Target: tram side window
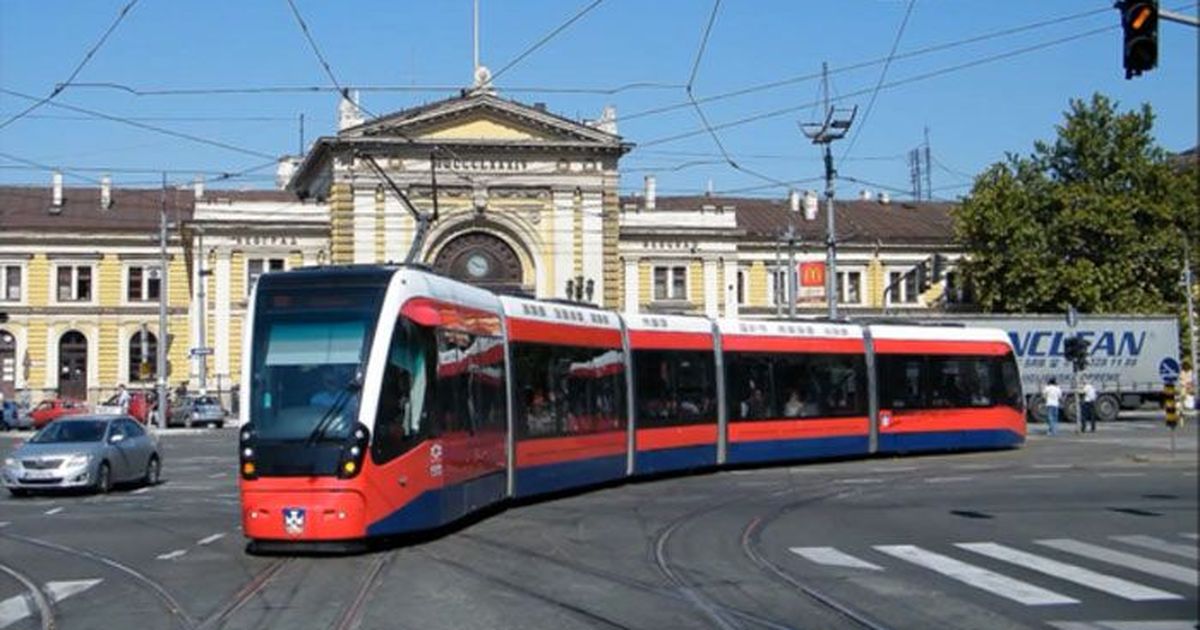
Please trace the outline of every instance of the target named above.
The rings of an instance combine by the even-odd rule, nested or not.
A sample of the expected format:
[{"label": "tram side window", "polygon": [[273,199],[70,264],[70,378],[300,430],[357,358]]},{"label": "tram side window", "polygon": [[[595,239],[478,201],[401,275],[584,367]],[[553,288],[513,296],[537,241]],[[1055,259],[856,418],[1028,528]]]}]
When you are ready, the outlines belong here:
[{"label": "tram side window", "polygon": [[438,329],[438,357],[434,433],[468,432],[490,431],[504,426],[504,393],[502,345],[498,337],[482,336],[452,329]]},{"label": "tram side window", "polygon": [[390,344],[382,382],[375,423],[375,435],[372,445],[372,454],[376,462],[386,462],[405,452],[431,431],[430,415],[433,399],[431,386],[436,358],[434,333],[431,329],[419,326],[403,317],[397,323]]},{"label": "tram side window", "polygon": [[1020,407],[1020,382],[1012,357],[962,355],[948,356],[926,355],[881,355],[878,359],[880,378],[880,403],[882,408],[901,409],[927,409],[989,407],[997,405]]},{"label": "tram side window", "polygon": [[576,435],[622,430],[625,425],[625,378],[623,353],[619,350],[573,347],[531,343],[513,343],[512,350],[516,382],[515,421],[518,437],[522,439]]},{"label": "tram side window", "polygon": [[729,417],[734,420],[744,420],[767,419],[779,417],[773,403],[775,396],[772,378],[772,355],[758,354],[731,353],[726,355],[727,359]]},{"label": "tram side window", "polygon": [[716,422],[715,362],[712,352],[698,351],[680,351],[638,350],[634,354],[639,427],[655,427]]},{"label": "tram side window", "polygon": [[865,357],[858,355],[759,353],[732,353],[728,355],[728,382],[730,394],[730,418],[735,421],[742,420],[820,418],[865,415],[867,406]]}]

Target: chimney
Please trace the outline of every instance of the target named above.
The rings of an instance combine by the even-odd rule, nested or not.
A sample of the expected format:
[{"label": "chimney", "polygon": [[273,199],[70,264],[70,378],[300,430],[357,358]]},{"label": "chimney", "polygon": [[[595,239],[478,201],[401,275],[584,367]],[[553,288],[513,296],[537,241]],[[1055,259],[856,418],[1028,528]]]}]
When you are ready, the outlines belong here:
[{"label": "chimney", "polygon": [[713,196],[714,192],[714,186],[713,179],[709,178],[706,185],[706,193],[705,191],[706,196]]},{"label": "chimney", "polygon": [[803,202],[805,220],[812,221],[816,219],[818,210],[818,199],[816,193],[810,190],[805,192]]},{"label": "chimney", "polygon": [[798,191],[792,188],[789,192],[789,200],[790,210],[793,212],[800,212],[800,195]]},{"label": "chimney", "polygon": [[656,208],[656,178],[652,175],[647,175],[644,179],[645,192],[644,193],[645,198],[644,205],[646,211],[654,211]]},{"label": "chimney", "polygon": [[107,174],[101,177],[100,198],[100,204],[101,208],[106,210],[112,207],[112,188],[111,190],[112,181],[111,176]]},{"label": "chimney", "polygon": [[881,191],[879,194],[878,199],[879,203],[885,205],[890,204],[890,197],[889,193]]},{"label": "chimney", "polygon": [[873,195],[870,190],[866,189],[862,189],[859,196],[861,201],[870,201]]},{"label": "chimney", "polygon": [[283,156],[278,160],[276,175],[276,185],[279,190],[285,190],[292,177],[295,173],[299,165],[302,158],[297,156]]},{"label": "chimney", "polygon": [[196,200],[200,200],[203,198],[205,191],[205,181],[203,175],[197,175],[194,180],[193,186],[194,188],[194,195]]},{"label": "chimney", "polygon": [[60,212],[63,205],[63,176],[62,172],[55,170],[52,175],[52,203],[51,212],[57,213]]}]

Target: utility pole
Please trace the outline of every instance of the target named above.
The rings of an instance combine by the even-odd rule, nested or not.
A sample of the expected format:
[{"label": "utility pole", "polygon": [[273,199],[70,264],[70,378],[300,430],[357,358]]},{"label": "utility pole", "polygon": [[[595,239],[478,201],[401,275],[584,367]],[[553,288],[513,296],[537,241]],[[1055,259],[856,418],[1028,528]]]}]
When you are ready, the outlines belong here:
[{"label": "utility pole", "polygon": [[1184,269],[1184,290],[1186,295],[1192,375],[1193,410],[1200,410],[1200,366],[1197,362],[1198,354],[1197,346],[1200,333],[1196,328],[1196,323],[1194,299],[1192,293],[1195,280],[1190,260],[1190,244],[1185,234],[1184,239],[1185,262]]},{"label": "utility pole", "polygon": [[795,248],[795,230],[794,225],[789,225],[785,235],[788,248],[787,284],[788,296],[788,315],[789,319],[795,319],[796,315],[796,303],[798,295]]},{"label": "utility pole", "polygon": [[157,398],[158,420],[160,428],[166,426],[167,400],[167,383],[166,379],[167,363],[166,355],[168,338],[167,307],[169,294],[167,244],[167,175],[165,170],[162,174],[162,187],[160,217],[160,266],[159,273],[160,277],[158,342],[156,346],[157,362]]},{"label": "utility pole", "polygon": [[199,340],[197,347],[199,352],[198,383],[200,394],[207,394],[207,364],[209,347],[207,341],[207,309],[206,286],[208,273],[205,267],[205,255],[203,245],[203,226],[197,229],[198,268],[197,299],[199,307],[199,320],[197,325]]},{"label": "utility pole", "polygon": [[836,176],[830,144],[834,141],[843,138],[850,129],[858,107],[846,108],[834,108],[829,103],[828,75],[827,64],[823,62],[823,91],[826,114],[823,122],[802,124],[802,132],[816,144],[824,145],[824,159],[826,186],[825,190],[827,218],[827,230],[826,295],[829,319],[838,318],[838,281],[836,263],[836,248],[837,244],[834,202],[834,181]]},{"label": "utility pole", "polygon": [[781,239],[776,241],[775,256],[775,266],[772,272],[771,279],[771,286],[775,298],[776,314],[776,318],[782,318],[783,312],[783,301],[784,297],[779,294],[782,292],[786,293],[785,289],[778,281],[779,274],[782,269],[781,252]]}]

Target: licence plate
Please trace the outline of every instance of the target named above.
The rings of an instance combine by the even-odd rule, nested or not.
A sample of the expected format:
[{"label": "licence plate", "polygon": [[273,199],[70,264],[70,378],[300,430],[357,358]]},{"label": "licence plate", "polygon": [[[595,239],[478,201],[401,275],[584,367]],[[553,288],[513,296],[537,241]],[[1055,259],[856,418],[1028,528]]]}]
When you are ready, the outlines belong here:
[{"label": "licence plate", "polygon": [[24,472],[22,479],[26,479],[37,480],[53,478],[56,476],[56,471],[48,470],[28,470]]}]

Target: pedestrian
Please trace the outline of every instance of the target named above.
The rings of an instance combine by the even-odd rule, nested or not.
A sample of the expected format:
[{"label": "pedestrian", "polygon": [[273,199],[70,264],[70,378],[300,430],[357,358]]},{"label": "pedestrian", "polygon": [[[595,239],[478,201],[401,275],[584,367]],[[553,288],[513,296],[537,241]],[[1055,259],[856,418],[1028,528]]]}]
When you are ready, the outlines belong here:
[{"label": "pedestrian", "polygon": [[128,414],[131,398],[124,384],[120,384],[118,390],[116,401],[117,406],[121,409],[122,414]]},{"label": "pedestrian", "polygon": [[1062,390],[1057,384],[1055,378],[1050,378],[1047,384],[1043,389],[1042,394],[1045,401],[1047,416],[1048,426],[1047,435],[1056,435],[1062,395]]},{"label": "pedestrian", "polygon": [[1083,432],[1087,432],[1090,424],[1091,432],[1096,432],[1096,426],[1095,403],[1097,399],[1097,392],[1090,380],[1085,380],[1083,388],[1083,397],[1081,427]]}]

